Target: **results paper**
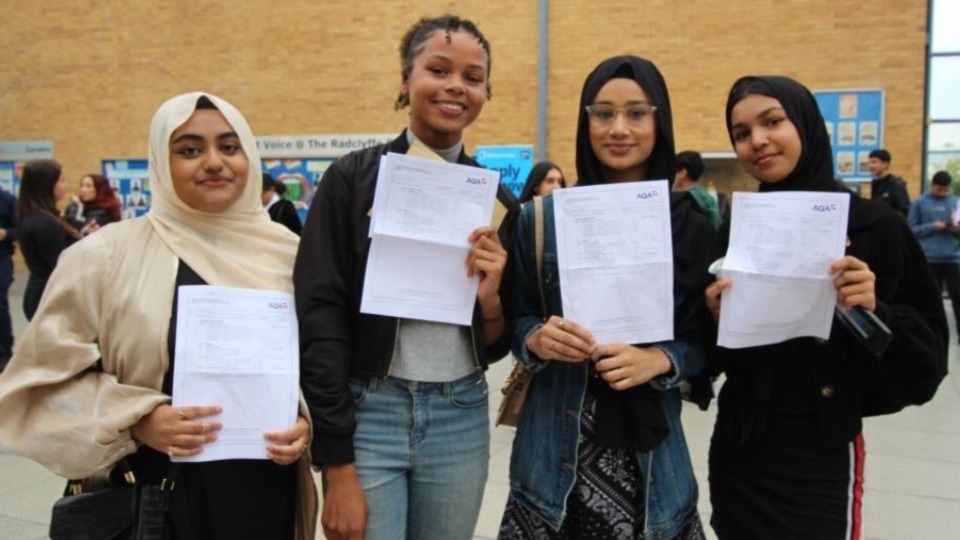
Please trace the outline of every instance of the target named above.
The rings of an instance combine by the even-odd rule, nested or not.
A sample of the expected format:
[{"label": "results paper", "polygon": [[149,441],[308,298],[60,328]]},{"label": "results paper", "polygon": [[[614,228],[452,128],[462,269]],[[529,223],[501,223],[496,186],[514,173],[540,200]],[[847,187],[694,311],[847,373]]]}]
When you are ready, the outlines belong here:
[{"label": "results paper", "polygon": [[360,312],[454,324],[470,325],[479,281],[477,276],[468,279],[465,261],[470,247],[467,237],[474,230],[491,222],[499,179],[499,172],[406,155],[389,153],[381,160],[370,226],[371,245],[366,270]]},{"label": "results paper", "polygon": [[285,430],[294,425],[297,416],[299,397],[299,341],[293,296],[287,293],[254,289],[211,286],[179,286],[173,383],[173,403],[175,407],[209,405],[221,405],[222,414],[196,421],[220,421],[223,426],[216,441],[205,445],[202,453],[193,457],[174,457],[172,461],[197,462],[231,459],[267,459],[264,432]]},{"label": "results paper", "polygon": [[673,257],[670,212],[670,191],[666,180],[582,187],[553,191],[562,304],[564,316],[586,327],[601,344],[618,343],[648,343],[673,339]]},{"label": "results paper", "polygon": [[718,345],[730,348],[741,348],[771,344],[798,337],[810,336],[825,339],[829,337],[836,301],[832,275],[828,274],[829,266],[844,255],[850,199],[849,194],[809,192],[753,193],[736,192],[733,199],[730,246],[723,264],[721,276],[733,280],[733,286],[723,292],[720,312]]}]

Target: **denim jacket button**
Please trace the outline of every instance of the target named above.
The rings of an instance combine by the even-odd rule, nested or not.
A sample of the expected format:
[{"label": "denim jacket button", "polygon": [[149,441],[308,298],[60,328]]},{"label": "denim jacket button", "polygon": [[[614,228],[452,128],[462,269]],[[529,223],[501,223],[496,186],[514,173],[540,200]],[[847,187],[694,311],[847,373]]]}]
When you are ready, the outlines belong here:
[{"label": "denim jacket button", "polygon": [[824,398],[830,398],[834,396],[836,392],[834,387],[828,384],[821,386],[819,391],[820,395]]}]

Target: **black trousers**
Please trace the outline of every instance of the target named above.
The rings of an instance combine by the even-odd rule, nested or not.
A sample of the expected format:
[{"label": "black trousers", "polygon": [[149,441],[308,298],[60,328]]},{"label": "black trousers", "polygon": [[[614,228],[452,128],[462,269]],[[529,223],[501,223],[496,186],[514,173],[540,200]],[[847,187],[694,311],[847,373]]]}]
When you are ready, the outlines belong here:
[{"label": "black trousers", "polygon": [[945,285],[952,305],[955,319],[960,316],[960,264],[954,263],[928,263],[939,291],[942,293]]}]

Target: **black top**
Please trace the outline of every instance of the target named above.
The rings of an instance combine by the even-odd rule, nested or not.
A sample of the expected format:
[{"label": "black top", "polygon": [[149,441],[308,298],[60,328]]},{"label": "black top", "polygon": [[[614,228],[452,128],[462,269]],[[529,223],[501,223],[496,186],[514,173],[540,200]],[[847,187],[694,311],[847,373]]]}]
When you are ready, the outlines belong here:
[{"label": "black top", "polygon": [[75,240],[65,232],[59,219],[51,214],[40,212],[23,215],[18,232],[20,247],[30,274],[30,280],[46,282],[56,266],[60,253]]},{"label": "black top", "polygon": [[8,192],[0,189],[0,228],[5,229],[7,234],[5,238],[0,242],[0,258],[12,255],[14,251],[14,246],[13,242],[16,238],[17,232],[17,215],[16,211],[17,205],[17,198]]},{"label": "black top", "polygon": [[888,175],[882,178],[872,180],[871,185],[871,200],[880,202],[889,206],[906,218],[910,207],[910,201],[905,182],[899,177],[888,174]]},{"label": "black top", "polygon": [[296,209],[292,202],[281,198],[268,209],[268,213],[272,221],[279,223],[285,226],[292,232],[300,236],[302,229],[302,224]]},{"label": "black top", "polygon": [[[292,538],[296,496],[296,465],[282,466],[267,460],[236,460],[218,461],[180,464],[175,487],[171,496],[168,524],[176,538]],[[179,285],[206,285],[205,281],[181,260],[178,269],[168,335],[169,368],[164,375],[162,392],[172,396],[172,379],[175,366],[175,352]],[[140,483],[158,483],[165,475],[170,465],[169,456],[142,444],[127,460]],[[122,483],[122,472],[118,466],[111,475],[113,483]]]},{"label": "black top", "polygon": [[[847,230],[849,244],[846,253],[865,262],[876,276],[875,289],[877,304],[874,313],[891,329],[894,340],[880,359],[875,357],[835,320],[829,339],[799,338],[765,346],[736,349],[713,347],[712,368],[726,372],[727,380],[721,391],[715,442],[736,443],[766,432],[772,417],[787,415],[806,418],[819,432],[801,434],[813,446],[826,449],[851,441],[862,429],[862,416],[893,413],[908,405],[922,404],[932,398],[947,371],[948,330],[941,300],[927,268],[924,254],[905,221],[886,207],[852,195]],[[810,92],[796,81],[783,77],[749,77],[767,85],[797,129],[803,143],[802,155],[793,172],[780,182],[760,185],[761,191],[843,191],[834,180],[830,144],[823,119]],[[727,126],[736,97],[732,95],[727,107]],[[721,230],[722,238],[729,235],[729,222]]]}]

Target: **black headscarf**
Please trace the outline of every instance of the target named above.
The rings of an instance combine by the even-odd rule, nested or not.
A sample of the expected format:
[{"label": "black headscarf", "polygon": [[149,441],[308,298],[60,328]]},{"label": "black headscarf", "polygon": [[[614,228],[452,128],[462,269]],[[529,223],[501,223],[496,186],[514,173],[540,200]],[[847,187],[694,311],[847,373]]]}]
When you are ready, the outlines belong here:
[{"label": "black headscarf", "polygon": [[809,90],[798,82],[790,78],[781,76],[745,76],[734,83],[729,95],[726,107],[726,119],[727,131],[734,146],[731,130],[731,115],[733,107],[740,101],[751,94],[760,94],[779,100],[787,116],[797,129],[802,143],[802,152],[796,167],[785,179],[775,183],[760,182],[760,192],[773,191],[837,191],[839,187],[834,178],[832,155],[829,137],[824,120],[815,99]]},{"label": "black headscarf", "polygon": [[576,143],[576,164],[578,184],[582,186],[605,183],[603,168],[592,149],[589,133],[589,122],[585,107],[591,105],[602,87],[613,78],[624,78],[633,80],[641,86],[656,107],[657,128],[654,149],[647,161],[647,179],[667,179],[671,186],[675,175],[675,150],[670,102],[666,84],[661,74],[654,64],[648,60],[634,56],[617,56],[601,62],[586,78],[581,94]]},{"label": "black headscarf", "polygon": [[[747,76],[739,79],[730,90],[726,107],[726,123],[732,146],[736,146],[731,131],[731,114],[734,106],[749,95],[757,94],[778,99],[787,116],[797,129],[802,145],[801,155],[795,168],[783,180],[773,183],[760,182],[760,192],[792,191],[849,192],[835,180],[830,142],[824,120],[814,97],[806,87],[791,78],[780,76]],[[726,435],[744,441],[756,433],[763,433],[767,429],[768,411],[773,400],[774,377],[779,368],[773,360],[783,354],[779,351],[797,347],[796,342],[792,341],[739,351],[736,366],[744,381],[736,387],[738,405],[733,413],[739,417],[738,422],[727,424],[727,429],[738,429],[736,435],[727,431]],[[852,195],[847,230],[849,235],[856,231],[870,227],[876,218],[861,198]],[[721,238],[725,245],[729,241],[730,224],[728,219],[721,229]]]},{"label": "black headscarf", "polygon": [[[647,178],[673,180],[675,172],[675,156],[670,103],[664,79],[652,62],[635,56],[617,56],[601,62],[586,78],[581,95],[576,148],[577,186],[604,184],[606,180],[602,165],[594,153],[590,142],[588,116],[584,107],[591,105],[602,87],[611,79],[624,78],[636,81],[643,89],[656,107],[657,129],[653,151],[647,161]],[[596,426],[597,440],[604,446],[647,451],[657,446],[669,433],[659,394],[647,384],[620,391],[613,390],[602,378],[590,376],[590,389],[597,401]]]}]

